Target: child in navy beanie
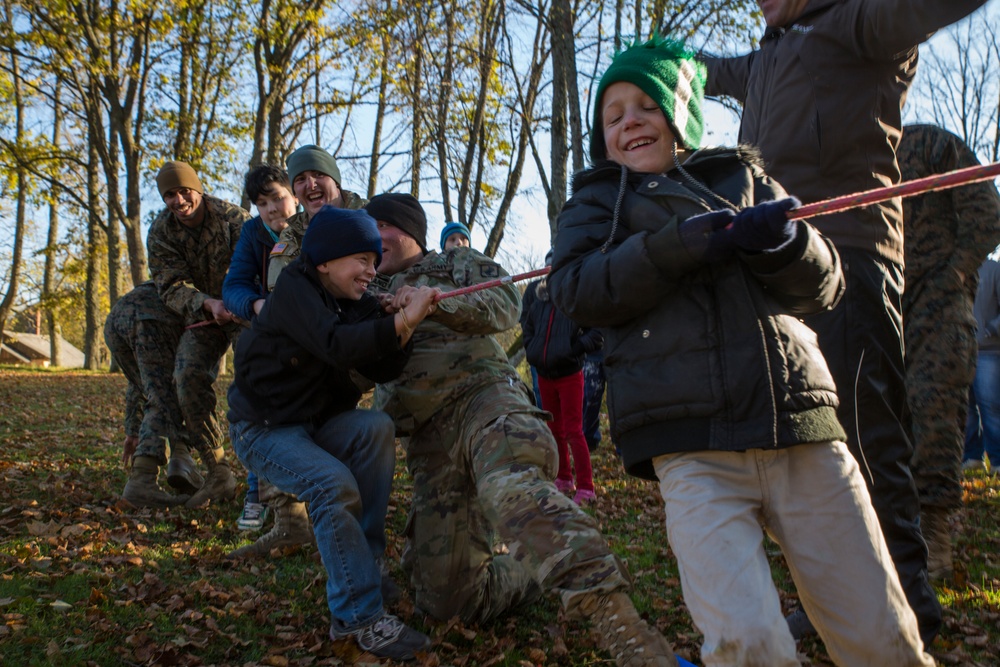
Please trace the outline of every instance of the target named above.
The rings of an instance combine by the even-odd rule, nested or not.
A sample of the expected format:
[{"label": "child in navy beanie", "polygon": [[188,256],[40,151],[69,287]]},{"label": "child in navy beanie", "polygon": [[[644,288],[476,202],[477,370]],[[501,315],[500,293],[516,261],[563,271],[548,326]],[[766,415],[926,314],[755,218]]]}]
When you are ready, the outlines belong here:
[{"label": "child in navy beanie", "polygon": [[366,290],[382,257],[382,244],[375,220],[365,212],[324,206],[316,212],[304,236],[302,254],[282,271],[258,316],[240,338],[235,353],[235,378],[228,393],[230,430],[234,451],[249,471],[306,503],[322,561],[329,569],[326,587],[331,639],[353,638],[361,649],[383,658],[410,660],[430,646],[430,639],[386,611],[379,564],[386,548],[385,522],[395,463],[395,428],[385,412],[357,409],[361,393],[354,376],[375,384],[393,380],[402,372],[409,358],[412,329],[434,310],[436,291],[425,286],[411,290],[407,303],[391,315],[384,312],[377,299]]},{"label": "child in navy beanie", "polygon": [[357,253],[372,252],[376,254],[375,268],[381,262],[382,252],[382,243],[375,219],[364,210],[348,210],[325,205],[313,218],[304,236],[303,243],[303,252],[313,266],[317,267],[331,260]]}]

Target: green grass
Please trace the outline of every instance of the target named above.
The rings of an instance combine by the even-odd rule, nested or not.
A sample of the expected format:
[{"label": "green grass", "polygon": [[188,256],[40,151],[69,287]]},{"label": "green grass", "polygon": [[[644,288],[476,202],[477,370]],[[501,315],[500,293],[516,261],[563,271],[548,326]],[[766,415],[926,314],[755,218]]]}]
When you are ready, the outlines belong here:
[{"label": "green grass", "polygon": [[[235,501],[208,509],[137,510],[119,500],[127,476],[120,463],[124,379],[114,374],[0,369],[0,618],[0,665],[340,665],[363,659],[350,644],[329,642],[324,570],[313,548],[289,549],[282,557],[252,562],[232,562],[224,554],[253,538],[235,528],[244,489],[241,484]],[[663,508],[654,484],[626,477],[605,440],[593,459],[599,499],[591,509],[613,549],[626,562],[635,582],[633,597],[641,613],[673,642],[681,655],[697,663],[700,639],[684,606],[676,564],[665,537]],[[958,572],[954,584],[937,588],[945,611],[945,628],[932,650],[944,665],[1000,665],[1000,483],[982,474],[966,480],[967,502],[957,521]],[[393,612],[434,639],[427,666],[612,665],[585,625],[567,621],[555,599],[547,598],[488,626],[464,627],[457,622],[432,623],[415,613],[407,594]],[[411,484],[400,451],[390,512],[388,558],[398,584],[406,583],[398,567]],[[770,542],[767,546],[783,603],[790,607],[796,598],[780,553]],[[830,665],[820,641],[810,640],[800,646],[806,665]]]}]

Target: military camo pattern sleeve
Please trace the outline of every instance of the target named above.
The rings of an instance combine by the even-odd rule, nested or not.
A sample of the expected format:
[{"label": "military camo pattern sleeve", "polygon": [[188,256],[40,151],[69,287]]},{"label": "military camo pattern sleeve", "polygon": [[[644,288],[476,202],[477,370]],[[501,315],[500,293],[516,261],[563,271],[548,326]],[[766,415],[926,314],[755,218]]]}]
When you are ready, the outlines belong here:
[{"label": "military camo pattern sleeve", "polygon": [[206,319],[201,308],[207,298],[221,299],[223,281],[244,222],[250,218],[249,213],[240,207],[207,195],[203,198],[207,208],[205,220],[198,228],[189,228],[181,224],[169,210],[162,211],[151,225],[147,239],[150,272],[163,302],[174,312],[191,322]]}]

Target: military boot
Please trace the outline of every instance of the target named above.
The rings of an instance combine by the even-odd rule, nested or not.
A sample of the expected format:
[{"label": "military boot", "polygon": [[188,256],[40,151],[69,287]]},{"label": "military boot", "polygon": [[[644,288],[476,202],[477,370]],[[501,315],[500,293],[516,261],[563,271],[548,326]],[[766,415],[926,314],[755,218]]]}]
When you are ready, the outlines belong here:
[{"label": "military boot", "polygon": [[921,530],[928,547],[928,576],[933,581],[950,580],[953,576],[952,537],[950,522],[950,510],[936,507],[926,507],[921,509]]},{"label": "military boot", "polygon": [[630,598],[624,592],[613,592],[608,594],[591,593],[579,597],[567,611],[574,617],[590,619],[593,627],[599,634],[599,646],[610,653],[618,667],[678,667],[678,662],[668,641],[640,617]]},{"label": "military boot", "polygon": [[159,471],[159,465],[156,458],[144,456],[137,456],[133,458],[132,467],[128,480],[122,494],[123,499],[138,507],[166,508],[183,504],[189,499],[189,495],[172,495],[159,487],[157,479]]},{"label": "military boot", "polygon": [[213,451],[205,462],[209,469],[209,473],[202,486],[185,504],[186,507],[193,508],[201,507],[211,501],[217,502],[231,499],[235,497],[236,483],[228,462],[224,459],[224,451],[220,448]]},{"label": "military boot", "polygon": [[315,538],[307,512],[305,503],[298,501],[293,495],[281,494],[271,502],[274,519],[273,528],[251,544],[237,549],[227,555],[231,558],[267,558],[273,548],[314,543]]},{"label": "military boot", "polygon": [[167,468],[167,483],[173,488],[186,494],[193,495],[203,486],[204,480],[198,470],[194,460],[186,443],[179,441],[175,444],[171,441],[171,450]]}]

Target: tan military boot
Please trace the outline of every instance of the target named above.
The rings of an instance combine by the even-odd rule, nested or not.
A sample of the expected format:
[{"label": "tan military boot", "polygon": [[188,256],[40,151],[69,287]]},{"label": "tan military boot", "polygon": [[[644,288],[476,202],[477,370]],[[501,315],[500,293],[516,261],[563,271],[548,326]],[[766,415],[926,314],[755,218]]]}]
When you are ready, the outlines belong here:
[{"label": "tan military boot", "polygon": [[928,577],[933,581],[951,580],[953,576],[952,536],[950,522],[950,510],[934,507],[926,507],[921,509],[921,530],[928,547]]},{"label": "tan military boot", "polygon": [[186,507],[193,508],[201,507],[211,501],[218,502],[231,499],[235,496],[236,482],[228,463],[224,458],[224,451],[220,448],[213,451],[210,457],[205,462],[209,469],[209,473],[202,486],[185,504]]},{"label": "tan military boot", "polygon": [[137,456],[133,458],[132,467],[128,480],[122,494],[123,499],[138,507],[166,508],[183,504],[189,499],[189,495],[172,495],[159,487],[157,479],[159,471],[159,465],[156,458],[144,456]]},{"label": "tan military boot", "polygon": [[273,528],[251,544],[237,549],[228,554],[228,558],[265,558],[269,556],[272,549],[280,547],[314,543],[315,538],[307,512],[305,503],[298,501],[293,495],[281,494],[271,501],[274,518]]},{"label": "tan military boot", "polygon": [[194,494],[204,485],[204,480],[198,470],[195,462],[186,443],[179,441],[177,443],[171,442],[171,450],[167,468],[167,483],[173,488],[190,495]]},{"label": "tan military boot", "polygon": [[606,594],[593,593],[581,596],[574,601],[573,608],[567,610],[574,617],[589,619],[600,637],[599,645],[609,652],[619,667],[677,667],[678,663],[672,648],[667,640],[640,617],[630,598],[624,592],[614,592]]}]

